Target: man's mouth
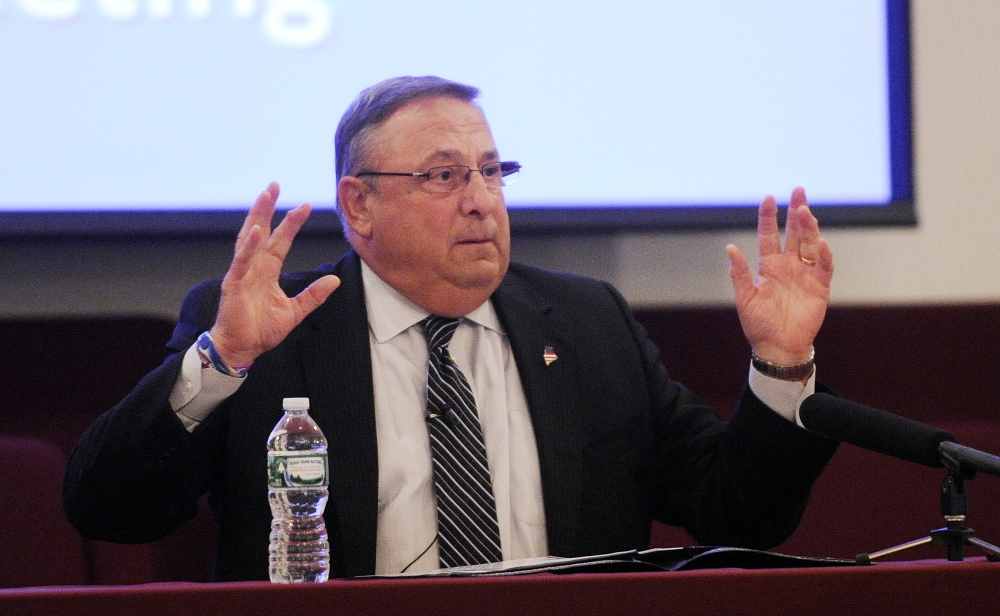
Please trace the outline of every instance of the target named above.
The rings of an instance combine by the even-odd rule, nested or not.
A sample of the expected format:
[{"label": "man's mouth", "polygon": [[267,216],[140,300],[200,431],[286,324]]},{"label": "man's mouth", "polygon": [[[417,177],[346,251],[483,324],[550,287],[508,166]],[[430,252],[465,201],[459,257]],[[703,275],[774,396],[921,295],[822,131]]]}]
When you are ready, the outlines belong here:
[{"label": "man's mouth", "polygon": [[489,243],[493,242],[493,237],[488,235],[484,235],[480,236],[476,236],[462,239],[457,242],[459,244],[478,244]]}]

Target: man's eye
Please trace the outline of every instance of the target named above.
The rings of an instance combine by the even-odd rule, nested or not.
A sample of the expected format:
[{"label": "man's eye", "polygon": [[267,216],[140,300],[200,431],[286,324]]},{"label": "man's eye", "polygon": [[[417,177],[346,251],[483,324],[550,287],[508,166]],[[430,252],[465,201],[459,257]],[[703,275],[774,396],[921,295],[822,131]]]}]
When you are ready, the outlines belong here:
[{"label": "man's eye", "polygon": [[436,169],[431,171],[429,175],[430,182],[450,182],[454,173],[450,168],[444,168],[442,169]]},{"label": "man's eye", "polygon": [[487,179],[491,179],[499,177],[501,174],[500,164],[491,164],[483,167],[481,171],[484,178]]}]

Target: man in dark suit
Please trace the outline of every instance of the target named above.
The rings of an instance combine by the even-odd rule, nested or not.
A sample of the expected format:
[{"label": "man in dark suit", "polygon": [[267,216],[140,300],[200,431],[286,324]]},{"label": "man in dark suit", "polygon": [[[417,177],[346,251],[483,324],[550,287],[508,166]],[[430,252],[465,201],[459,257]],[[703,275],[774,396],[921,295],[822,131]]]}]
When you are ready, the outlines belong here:
[{"label": "man in dark suit", "polygon": [[728,247],[738,311],[754,353],[750,382],[731,421],[725,422],[670,378],[621,296],[605,283],[509,263],[509,227],[501,186],[518,165],[501,161],[472,87],[429,77],[388,80],[364,91],[346,113],[337,131],[338,205],[352,250],[337,263],[305,273],[281,275],[282,262],[309,211],[308,204],[292,210],[272,232],[270,224],[279,187],[271,184],[248,212],[227,277],[195,287],[184,302],[166,361],[84,435],[68,466],[65,500],[68,517],[86,537],[138,543],[164,537],[191,518],[206,491],[220,527],[215,576],[220,580],[266,579],[269,523],[265,466],[267,435],[282,414],[282,397],[308,396],[312,414],[329,440],[330,498],[324,514],[331,541],[331,577],[436,568],[439,544],[425,390],[428,352],[421,325],[427,315],[460,318],[449,352],[470,383],[482,424],[503,558],[590,554],[647,547],[651,519],[686,527],[701,543],[766,548],[779,544],[794,530],[813,482],[836,446],[796,425],[796,404],[815,388],[811,345],[826,312],[833,257],[799,188],[792,194],[785,247],[781,247],[774,199],[766,198],[760,209],[760,270],[756,283],[737,248]]}]

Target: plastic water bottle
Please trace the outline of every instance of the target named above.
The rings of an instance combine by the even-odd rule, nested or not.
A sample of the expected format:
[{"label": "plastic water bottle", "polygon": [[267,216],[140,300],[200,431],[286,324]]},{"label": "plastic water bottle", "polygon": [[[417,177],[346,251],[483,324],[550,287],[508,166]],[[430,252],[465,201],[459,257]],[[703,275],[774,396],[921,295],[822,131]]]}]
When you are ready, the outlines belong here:
[{"label": "plastic water bottle", "polygon": [[270,581],[280,583],[325,582],[329,574],[329,544],[323,514],[328,497],[328,473],[327,440],[309,414],[309,398],[285,398],[283,402],[284,414],[268,438],[268,463],[269,501],[272,514],[269,563]]}]

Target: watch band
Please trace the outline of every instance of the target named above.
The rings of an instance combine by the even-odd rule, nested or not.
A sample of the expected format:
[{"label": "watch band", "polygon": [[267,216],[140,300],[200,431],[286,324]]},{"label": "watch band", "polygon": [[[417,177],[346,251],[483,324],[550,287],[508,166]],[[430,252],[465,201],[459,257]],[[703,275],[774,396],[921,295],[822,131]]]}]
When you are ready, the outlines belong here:
[{"label": "watch band", "polygon": [[815,349],[813,348],[807,361],[802,363],[790,366],[782,366],[769,363],[757,357],[755,353],[752,353],[751,363],[754,369],[765,375],[776,379],[788,381],[800,381],[811,376],[815,366]]}]

